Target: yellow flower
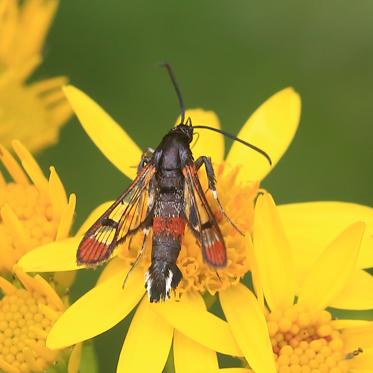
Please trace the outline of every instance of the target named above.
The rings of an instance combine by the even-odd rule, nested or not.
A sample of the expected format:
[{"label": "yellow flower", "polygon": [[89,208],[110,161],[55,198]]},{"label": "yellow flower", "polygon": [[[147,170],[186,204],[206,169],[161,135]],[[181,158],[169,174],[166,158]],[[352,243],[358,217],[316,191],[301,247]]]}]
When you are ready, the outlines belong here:
[{"label": "yellow flower", "polygon": [[[17,280],[12,283],[0,276],[0,288],[4,295],[0,301],[0,369],[7,373],[30,372],[40,372],[53,363],[65,360],[66,352],[51,351],[45,346],[45,341],[52,324],[65,309],[65,305],[50,284],[40,276],[30,277],[14,265],[21,256],[38,246],[56,240],[61,240],[68,236],[74,214],[75,202],[75,195],[71,194],[68,202],[64,187],[55,169],[51,166],[49,181],[44,175],[34,158],[19,141],[13,141],[12,145],[20,163],[2,146],[0,146],[0,157],[2,164],[13,181],[7,182],[0,172],[0,271],[9,278],[12,273],[16,275],[24,288],[15,287]],[[60,272],[55,275],[54,280],[64,293],[74,278],[74,272],[68,273]],[[80,344],[74,348],[69,364],[69,372],[76,372],[80,356]]]},{"label": "yellow flower", "polygon": [[[357,263],[357,268],[373,268],[372,256],[373,238],[373,208],[352,203],[324,201],[326,202],[311,202],[282,205],[278,206],[279,213],[291,245],[294,249],[294,260],[297,282],[299,283],[303,280],[305,273],[309,272],[314,261],[322,252],[324,247],[330,242],[347,226],[357,221],[363,221],[367,224],[365,233],[363,237]],[[372,276],[366,272],[356,269],[351,276],[350,282],[351,286],[347,286],[339,296],[332,300],[330,306],[338,308],[364,310],[365,309],[372,309],[373,291]],[[371,296],[367,296],[370,292]]]},{"label": "yellow flower", "polygon": [[[67,346],[93,337],[109,329],[125,317],[140,302],[125,340],[118,365],[118,371],[135,371],[160,372],[165,364],[173,338],[174,357],[177,372],[183,372],[183,365],[192,363],[203,371],[218,369],[215,351],[236,356],[243,355],[233,338],[227,323],[208,312],[201,294],[207,291],[211,293],[229,291],[252,266],[250,237],[253,213],[253,199],[257,193],[259,181],[272,169],[261,156],[235,143],[224,162],[224,142],[221,135],[205,131],[193,148],[193,153],[196,158],[202,154],[211,156],[218,174],[218,191],[223,204],[234,222],[248,233],[243,239],[220,215],[213,200],[209,197],[209,201],[220,223],[228,250],[228,266],[219,271],[220,282],[215,272],[203,263],[202,257],[188,231],[185,235],[178,263],[185,279],[178,290],[182,295],[179,301],[170,300],[162,304],[150,304],[144,294],[144,274],[149,261],[150,249],[142,262],[130,275],[124,289],[122,289],[123,280],[137,254],[138,245],[133,245],[131,251],[120,247],[116,253],[117,257],[107,265],[96,287],[83,296],[64,313],[53,328],[48,338],[48,346],[52,348]],[[275,165],[285,151],[296,131],[300,114],[300,98],[290,87],[274,95],[258,108],[243,127],[238,136],[268,151]],[[99,106],[83,93],[74,87],[66,87],[65,92],[84,128],[96,145],[118,169],[131,178],[135,177],[136,169],[132,167],[138,163],[142,153],[140,149],[120,127]],[[109,205],[105,204],[97,209],[79,231],[76,237],[39,248],[23,257],[19,264],[25,271],[59,271],[76,269],[76,250],[83,233]],[[215,114],[201,110],[192,110],[187,113],[195,124],[206,124],[219,128],[219,122]],[[371,210],[366,211],[364,207],[334,203],[334,208],[340,210],[340,215],[347,220],[356,218],[349,212],[354,209],[364,219],[371,215]],[[261,336],[257,341],[258,346],[265,345],[267,325],[264,321],[252,324],[252,334]],[[324,223],[320,237],[324,238],[335,232],[335,227]],[[269,360],[261,363],[269,373],[275,364]],[[292,211],[292,206],[285,206],[289,222],[296,213]],[[373,262],[372,253],[366,255],[362,267]],[[142,358],[143,352],[137,347],[141,344],[146,347],[147,354],[146,359]],[[307,237],[308,232],[305,228],[294,241]],[[322,205],[315,215],[325,213]],[[369,244],[368,239],[365,247],[367,253]],[[368,303],[373,307],[373,298]]]},{"label": "yellow flower", "polygon": [[55,169],[51,166],[49,181],[45,176],[35,160],[25,147],[18,141],[13,141],[13,148],[20,161],[21,166],[17,161],[4,147],[0,145],[0,159],[9,175],[13,178],[13,182],[6,182],[0,172],[0,272],[11,272],[14,265],[21,256],[38,246],[52,241],[64,239],[68,236],[74,213],[76,199],[74,194],[71,194],[68,201],[64,187]]},{"label": "yellow flower", "polygon": [[12,139],[17,138],[26,144],[30,151],[36,151],[57,141],[59,129],[71,115],[71,109],[63,94],[61,88],[66,82],[66,77],[57,77],[30,84],[25,83],[37,66],[41,63],[43,44],[48,30],[58,6],[58,0],[3,0],[0,4],[0,119],[1,126],[0,141],[5,147],[10,148]]},{"label": "yellow flower", "polygon": [[[373,324],[365,321],[333,320],[330,312],[324,309],[343,293],[344,288],[353,286],[357,291],[366,291],[366,296],[370,296],[369,289],[359,289],[359,285],[349,283],[356,266],[361,242],[365,227],[365,223],[357,222],[347,227],[321,254],[311,265],[310,271],[305,273],[301,282],[296,282],[296,269],[292,260],[294,255],[283,228],[279,214],[270,195],[265,194],[258,198],[255,211],[254,236],[254,251],[255,265],[253,271],[254,286],[258,296],[259,304],[250,291],[241,284],[224,291],[219,294],[223,310],[237,341],[249,364],[256,373],[285,372],[304,372],[355,373],[363,371],[370,372],[373,368]],[[267,324],[268,332],[261,336],[253,332],[253,322]],[[271,370],[263,362],[273,361],[273,366]],[[260,346],[258,340],[267,340]]]},{"label": "yellow flower", "polygon": [[[249,151],[240,144],[234,144],[224,162],[224,139],[219,133],[207,132],[201,135],[198,142],[192,147],[195,158],[201,155],[209,155],[214,161],[221,201],[232,220],[241,230],[251,233],[254,198],[258,190],[259,180],[265,176],[271,168],[266,160],[259,154]],[[213,294],[238,282],[250,269],[246,240],[233,228],[221,214],[212,196],[208,192],[207,197],[220,225],[227,246],[228,258],[228,265],[219,271],[219,276],[203,261],[201,253],[191,233],[187,231],[183,240],[183,246],[177,264],[183,274],[183,280],[177,290],[177,297],[188,291],[209,292]],[[133,179],[136,175],[136,166],[143,152],[116,123],[95,103],[83,93],[73,86],[65,88],[66,94],[81,121],[84,128],[100,150],[126,175]],[[300,100],[298,95],[292,88],[287,88],[272,97],[260,107],[246,123],[239,135],[244,138],[251,137],[252,143],[265,149],[270,148],[272,160],[275,165],[293,137],[298,124],[300,113]],[[196,109],[187,111],[186,115],[191,117],[194,124],[205,123],[216,128],[220,127],[219,120],[213,112]],[[136,258],[139,245],[132,245],[133,250],[129,250],[126,246],[114,253],[128,264]],[[140,265],[146,270],[149,264],[151,250],[147,250]],[[252,165],[249,176],[246,166],[248,162]],[[43,261],[35,260],[34,264],[38,263],[42,266]],[[75,252],[71,255],[68,259],[75,258]],[[267,134],[265,140],[263,136],[263,132]],[[202,171],[200,178],[204,179]],[[73,252],[76,248],[71,245]],[[123,156],[125,148],[126,157]]]},{"label": "yellow flower", "polygon": [[[4,295],[0,300],[0,368],[2,372],[11,373],[43,372],[50,366],[65,358],[66,351],[51,350],[46,347],[46,338],[53,324],[65,309],[65,305],[53,288],[39,275],[32,277],[26,274],[16,267],[15,272],[19,281],[24,286],[16,286],[0,276],[0,289]],[[70,357],[68,373],[79,371],[74,367],[78,366],[80,345],[77,345]]]}]

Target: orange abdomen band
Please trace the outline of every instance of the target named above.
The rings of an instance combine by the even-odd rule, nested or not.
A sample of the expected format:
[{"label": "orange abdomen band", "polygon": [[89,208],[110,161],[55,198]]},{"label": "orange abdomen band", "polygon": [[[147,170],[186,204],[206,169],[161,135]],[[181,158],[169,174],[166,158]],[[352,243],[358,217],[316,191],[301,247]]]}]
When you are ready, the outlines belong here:
[{"label": "orange abdomen band", "polygon": [[177,238],[181,237],[184,233],[186,223],[184,218],[180,217],[168,217],[156,216],[153,220],[153,234],[160,234],[169,235]]}]

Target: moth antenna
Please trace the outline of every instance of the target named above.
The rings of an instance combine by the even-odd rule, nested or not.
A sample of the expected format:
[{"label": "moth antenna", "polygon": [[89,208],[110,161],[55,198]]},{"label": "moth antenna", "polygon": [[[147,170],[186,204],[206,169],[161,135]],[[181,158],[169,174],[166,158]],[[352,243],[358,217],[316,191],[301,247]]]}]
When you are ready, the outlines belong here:
[{"label": "moth antenna", "polygon": [[181,112],[181,124],[184,124],[185,118],[185,108],[181,93],[171,66],[167,63],[161,63],[160,66],[166,68],[169,76],[175,89],[178,99]]},{"label": "moth antenna", "polygon": [[198,126],[193,126],[194,129],[198,128],[202,129],[206,129],[217,132],[235,141],[237,141],[250,148],[264,156],[266,158],[270,165],[272,165],[272,161],[269,155],[263,150],[258,147],[243,140],[231,134],[220,129],[215,128],[203,125],[196,125]]}]

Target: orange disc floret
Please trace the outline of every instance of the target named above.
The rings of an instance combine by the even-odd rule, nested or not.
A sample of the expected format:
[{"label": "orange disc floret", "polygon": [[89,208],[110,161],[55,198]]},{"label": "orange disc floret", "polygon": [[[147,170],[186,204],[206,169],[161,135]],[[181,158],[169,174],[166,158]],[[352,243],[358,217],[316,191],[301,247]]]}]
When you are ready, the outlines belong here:
[{"label": "orange disc floret", "polygon": [[344,336],[342,332],[334,327],[331,314],[327,310],[310,311],[299,305],[295,305],[290,308],[282,312],[278,311],[268,314],[266,318],[278,372],[320,372],[347,373],[350,369],[350,362],[353,357],[353,353],[346,352]]},{"label": "orange disc floret", "polygon": [[[191,231],[186,227],[182,241],[182,247],[177,261],[177,265],[183,274],[183,278],[176,290],[176,297],[180,297],[185,292],[191,291],[208,292],[213,295],[217,292],[225,289],[239,281],[250,269],[248,240],[252,232],[254,208],[254,200],[258,191],[258,182],[244,184],[236,182],[240,167],[231,167],[223,162],[215,166],[217,181],[217,190],[222,204],[227,214],[236,225],[245,233],[245,238],[232,226],[222,214],[211,192],[206,192],[206,197],[223,235],[227,252],[227,265],[217,269],[208,264],[203,258],[202,249]],[[136,235],[130,244],[128,242],[119,249],[119,257],[129,263],[134,263],[141,245],[141,235]],[[151,252],[151,239],[148,239],[145,253],[139,264],[145,270],[150,266]],[[163,221],[157,221],[158,216],[155,220],[155,233],[168,228],[174,232],[176,224],[181,231],[182,225],[180,221],[170,227]],[[207,181],[203,172],[199,173],[203,190],[207,190]]]},{"label": "orange disc floret", "polygon": [[15,272],[19,280],[23,286],[18,288],[0,276],[0,288],[4,295],[0,301],[0,369],[7,373],[23,373],[38,371],[43,371],[56,361],[59,355],[59,351],[55,351],[49,350],[46,346],[46,338],[53,324],[65,308],[64,304],[55,291],[42,277],[38,276],[32,277],[15,268]]}]

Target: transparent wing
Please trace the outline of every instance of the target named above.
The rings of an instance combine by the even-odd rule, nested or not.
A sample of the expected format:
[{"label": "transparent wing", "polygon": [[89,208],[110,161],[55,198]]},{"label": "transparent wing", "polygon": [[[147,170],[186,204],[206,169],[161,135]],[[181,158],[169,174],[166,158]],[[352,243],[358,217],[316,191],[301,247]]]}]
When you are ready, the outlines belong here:
[{"label": "transparent wing", "polygon": [[226,249],[223,237],[215,218],[209,206],[199,180],[196,169],[193,163],[192,163],[185,166],[182,171],[186,181],[185,190],[185,214],[188,220],[189,224],[195,235],[200,242],[204,259],[207,263],[214,267],[224,267],[227,262]]},{"label": "transparent wing", "polygon": [[123,241],[129,236],[137,231],[146,220],[151,212],[152,205],[154,200],[152,184],[152,180],[156,170],[152,164],[148,164],[143,169],[129,187],[100,217],[87,231],[79,245],[77,253],[77,260],[78,264],[96,265],[108,259],[116,246]]}]

